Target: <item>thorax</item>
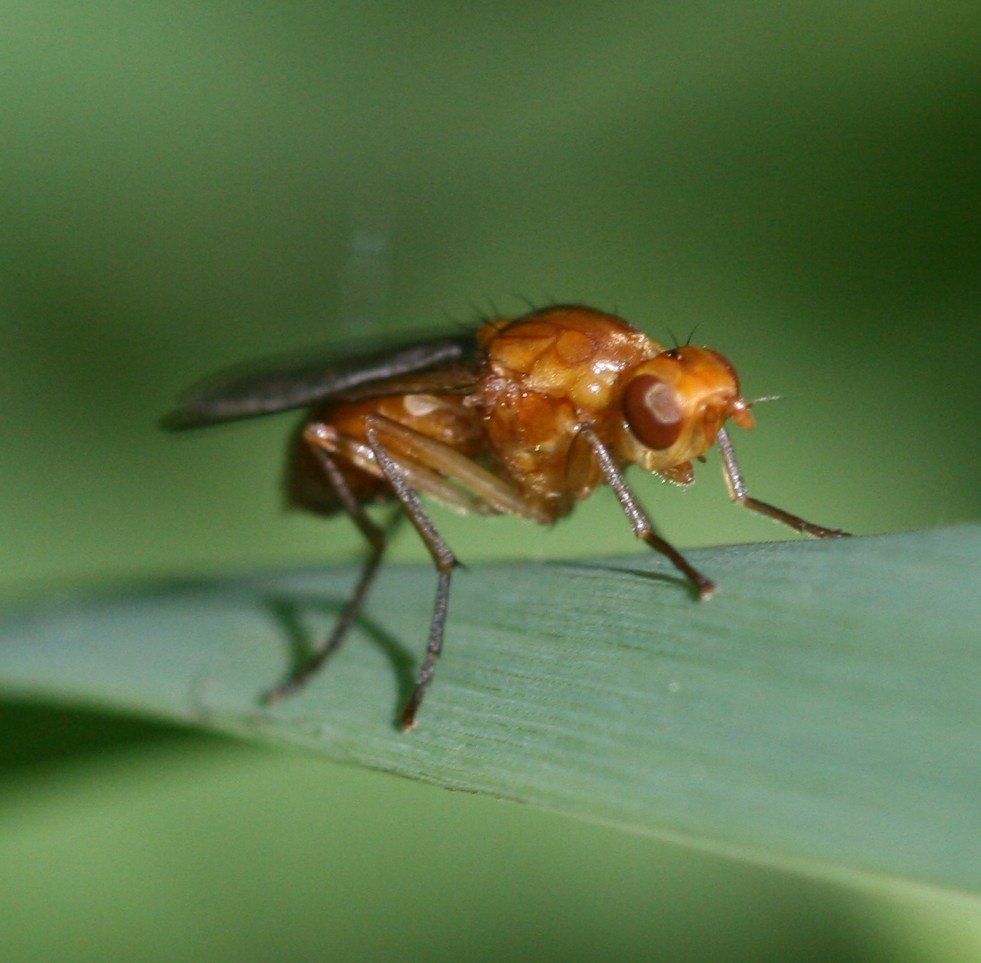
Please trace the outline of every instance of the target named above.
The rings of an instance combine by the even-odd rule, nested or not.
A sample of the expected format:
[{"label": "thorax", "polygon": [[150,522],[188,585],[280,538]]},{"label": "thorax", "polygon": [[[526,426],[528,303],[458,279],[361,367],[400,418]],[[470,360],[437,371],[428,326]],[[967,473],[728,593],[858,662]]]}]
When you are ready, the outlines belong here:
[{"label": "thorax", "polygon": [[486,353],[484,372],[473,402],[483,413],[490,448],[513,480],[526,491],[552,503],[555,516],[566,513],[579,500],[590,494],[601,481],[595,458],[579,434],[579,426],[588,419],[603,437],[620,429],[619,399],[621,374],[660,351],[660,346],[618,318],[587,309],[559,307],[536,313],[518,321],[491,321],[477,335]]}]

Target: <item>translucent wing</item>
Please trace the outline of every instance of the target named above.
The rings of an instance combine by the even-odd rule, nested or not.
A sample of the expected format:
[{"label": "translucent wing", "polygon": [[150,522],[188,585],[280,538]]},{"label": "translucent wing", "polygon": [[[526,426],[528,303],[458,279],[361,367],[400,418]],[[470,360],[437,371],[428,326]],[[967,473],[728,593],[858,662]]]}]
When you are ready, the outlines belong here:
[{"label": "translucent wing", "polygon": [[249,418],[308,406],[319,401],[384,393],[387,383],[408,383],[408,376],[429,373],[426,382],[434,389],[439,383],[438,373],[445,370],[446,389],[455,390],[475,378],[478,350],[473,334],[463,334],[362,353],[340,354],[325,353],[320,357],[301,360],[280,358],[219,372],[193,387],[182,396],[176,409],[164,418],[162,424],[167,430],[182,430],[228,421]]}]

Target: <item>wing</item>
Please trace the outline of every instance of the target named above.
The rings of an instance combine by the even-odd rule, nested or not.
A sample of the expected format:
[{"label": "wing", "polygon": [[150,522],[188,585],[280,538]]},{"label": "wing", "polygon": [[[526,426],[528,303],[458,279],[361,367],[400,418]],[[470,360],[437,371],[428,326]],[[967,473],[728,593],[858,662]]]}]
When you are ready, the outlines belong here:
[{"label": "wing", "polygon": [[163,419],[162,426],[169,430],[181,430],[301,408],[325,400],[386,393],[387,384],[399,385],[412,381],[407,376],[429,373],[428,382],[432,391],[438,381],[436,369],[445,369],[448,390],[461,390],[462,386],[475,380],[479,351],[474,336],[469,334],[421,341],[399,347],[349,355],[335,353],[301,361],[278,359],[219,372],[190,389],[180,399],[177,408]]}]

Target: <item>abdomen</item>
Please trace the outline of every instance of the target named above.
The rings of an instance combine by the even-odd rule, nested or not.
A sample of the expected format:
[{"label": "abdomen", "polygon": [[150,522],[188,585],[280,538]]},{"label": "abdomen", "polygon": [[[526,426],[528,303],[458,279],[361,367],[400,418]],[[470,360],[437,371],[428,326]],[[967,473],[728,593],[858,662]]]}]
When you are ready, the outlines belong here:
[{"label": "abdomen", "polygon": [[[367,447],[365,417],[371,414],[381,415],[427,437],[448,445],[468,457],[479,457],[487,448],[482,422],[477,412],[463,403],[463,397],[458,395],[407,394],[382,397],[355,402],[335,403],[310,409],[291,438],[284,481],[285,496],[288,506],[330,515],[340,507],[336,495],[328,483],[317,458],[302,437],[307,425],[320,422],[331,426],[345,445],[356,450],[357,446]],[[338,452],[333,457],[358,500],[365,503],[386,501],[391,496],[387,484],[375,474],[360,467],[351,459]]]}]

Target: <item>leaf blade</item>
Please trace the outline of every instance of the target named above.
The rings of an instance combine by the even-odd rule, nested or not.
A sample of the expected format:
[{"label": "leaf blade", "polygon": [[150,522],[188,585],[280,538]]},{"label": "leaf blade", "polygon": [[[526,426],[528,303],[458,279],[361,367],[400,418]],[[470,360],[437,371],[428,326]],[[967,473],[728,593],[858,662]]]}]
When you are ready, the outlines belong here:
[{"label": "leaf blade", "polygon": [[310,748],[330,757],[466,790],[520,800],[565,813],[754,858],[835,874],[886,877],[961,891],[977,890],[977,710],[971,668],[976,668],[978,607],[975,577],[980,526],[831,542],[785,542],[704,550],[691,554],[722,586],[719,598],[696,605],[658,559],[644,556],[618,561],[484,566],[456,579],[444,658],[415,734],[400,736],[392,725],[422,646],[433,594],[433,574],[423,567],[388,568],[357,631],[308,690],[270,710],[258,706],[258,695],[285,670],[289,637],[318,639],[330,624],[353,576],[352,570],[313,571],[168,585],[114,596],[43,604],[0,621],[0,691],[83,700]]}]

